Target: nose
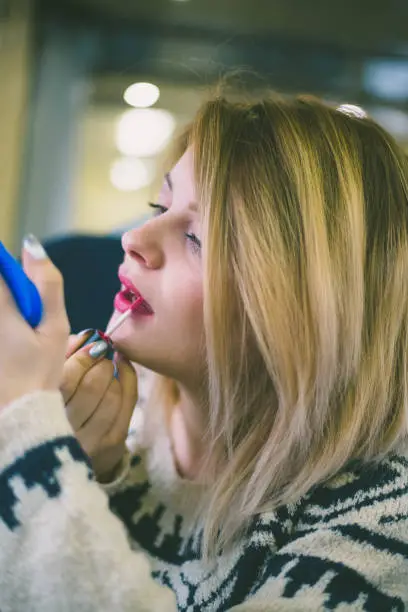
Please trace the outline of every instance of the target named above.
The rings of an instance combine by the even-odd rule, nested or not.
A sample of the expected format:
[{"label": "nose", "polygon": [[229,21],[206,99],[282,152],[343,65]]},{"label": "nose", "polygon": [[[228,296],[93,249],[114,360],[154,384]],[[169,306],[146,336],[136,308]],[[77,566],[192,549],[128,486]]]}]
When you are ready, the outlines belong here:
[{"label": "nose", "polygon": [[150,221],[141,226],[127,231],[122,237],[122,248],[127,255],[144,267],[154,269],[162,266],[164,259],[162,247],[158,238],[152,227],[149,226]]}]

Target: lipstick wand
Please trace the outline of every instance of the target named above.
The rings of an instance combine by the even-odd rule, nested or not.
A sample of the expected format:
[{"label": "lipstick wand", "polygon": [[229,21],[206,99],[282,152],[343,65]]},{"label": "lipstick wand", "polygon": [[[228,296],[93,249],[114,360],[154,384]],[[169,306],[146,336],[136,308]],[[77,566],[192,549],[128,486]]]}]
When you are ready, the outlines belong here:
[{"label": "lipstick wand", "polygon": [[138,297],[129,309],[124,312],[114,323],[108,327],[105,333],[106,336],[110,337],[136,309],[143,301],[143,297]]}]

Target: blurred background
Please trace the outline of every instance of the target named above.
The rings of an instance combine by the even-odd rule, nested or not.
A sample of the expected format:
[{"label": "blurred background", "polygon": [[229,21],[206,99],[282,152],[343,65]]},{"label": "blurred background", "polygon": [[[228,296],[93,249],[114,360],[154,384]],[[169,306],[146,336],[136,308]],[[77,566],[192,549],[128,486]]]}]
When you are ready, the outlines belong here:
[{"label": "blurred background", "polygon": [[0,0],[0,239],[16,253],[23,233],[31,231],[43,239],[71,233],[115,234],[149,215],[146,201],[155,197],[172,133],[191,118],[207,91],[227,70],[244,69],[250,83],[253,70],[272,88],[288,92],[311,92],[336,102],[361,105],[408,149],[408,0],[162,0]]}]

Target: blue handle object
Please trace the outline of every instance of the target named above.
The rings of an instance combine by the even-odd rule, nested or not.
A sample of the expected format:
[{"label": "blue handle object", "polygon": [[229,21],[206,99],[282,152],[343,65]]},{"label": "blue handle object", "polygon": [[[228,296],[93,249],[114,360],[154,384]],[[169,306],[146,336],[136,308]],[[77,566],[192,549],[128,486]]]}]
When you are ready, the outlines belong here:
[{"label": "blue handle object", "polygon": [[22,315],[29,325],[34,328],[38,326],[42,318],[43,310],[43,304],[39,293],[36,287],[28,277],[19,263],[7,250],[0,240],[0,274],[6,283]]}]

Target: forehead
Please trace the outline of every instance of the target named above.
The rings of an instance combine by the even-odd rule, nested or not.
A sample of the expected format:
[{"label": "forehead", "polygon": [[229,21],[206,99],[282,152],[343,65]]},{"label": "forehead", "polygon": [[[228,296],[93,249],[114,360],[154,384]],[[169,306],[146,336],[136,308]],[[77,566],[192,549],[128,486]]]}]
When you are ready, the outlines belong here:
[{"label": "forehead", "polygon": [[173,187],[173,191],[179,193],[184,198],[192,202],[196,200],[196,193],[194,175],[194,164],[193,151],[189,147],[170,172],[170,178]]}]

